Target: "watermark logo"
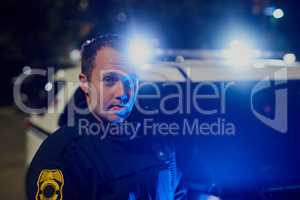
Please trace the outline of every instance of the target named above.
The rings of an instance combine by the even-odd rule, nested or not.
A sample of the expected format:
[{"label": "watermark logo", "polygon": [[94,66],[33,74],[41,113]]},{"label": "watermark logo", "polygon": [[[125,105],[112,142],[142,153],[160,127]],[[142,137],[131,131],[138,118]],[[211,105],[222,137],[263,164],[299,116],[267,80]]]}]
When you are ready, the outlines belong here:
[{"label": "watermark logo", "polygon": [[[217,135],[221,136],[230,135],[235,135],[236,129],[236,125],[226,118],[227,110],[227,97],[231,87],[235,86],[235,82],[224,82],[216,83],[208,81],[194,82],[188,81],[182,85],[178,82],[167,82],[163,83],[155,82],[145,82],[138,84],[137,78],[132,74],[128,74],[119,70],[102,70],[99,75],[101,81],[97,81],[95,84],[88,82],[88,90],[84,101],[90,102],[85,106],[81,106],[75,102],[75,98],[71,98],[79,85],[77,81],[66,81],[60,86],[61,90],[55,94],[53,84],[55,81],[55,70],[49,67],[47,70],[39,69],[33,69],[28,73],[24,73],[17,77],[14,86],[14,99],[17,106],[26,113],[33,114],[40,114],[44,113],[58,115],[62,112],[66,118],[65,125],[72,126],[78,124],[78,118],[93,112],[96,119],[101,123],[103,117],[114,123],[123,123],[134,106],[137,113],[141,114],[140,122],[148,122],[143,118],[154,119],[158,117],[163,118],[157,123],[142,123],[144,126],[143,132],[155,135],[166,135],[174,133],[185,135]],[[47,79],[47,85],[53,85],[50,88],[46,87],[47,91],[47,106],[36,108],[32,108],[23,102],[21,88],[26,79],[31,76],[38,76]],[[121,131],[117,130],[116,126],[108,128],[114,132],[109,135],[129,135],[130,132],[135,133],[131,125],[125,123],[125,126],[121,127]],[[99,125],[92,125],[92,129],[84,123],[79,123],[85,132],[92,133],[96,133],[101,132],[107,135],[108,130]],[[110,99],[109,92],[114,92],[122,95],[122,100]],[[167,123],[162,120],[176,116],[176,122],[172,123]],[[148,91],[146,93],[137,95],[140,90]],[[187,118],[180,122],[177,120]]]},{"label": "watermark logo", "polygon": [[288,114],[287,116],[288,103],[287,98],[288,100],[288,92],[287,88],[282,88],[283,85],[286,85],[287,81],[287,70],[286,68],[278,70],[274,74],[274,80],[275,94],[274,117],[273,119],[266,116],[262,114],[255,110],[253,100],[255,95],[260,92],[264,90],[270,89],[274,89],[271,83],[270,77],[268,76],[257,83],[254,87],[251,92],[251,101],[250,99],[251,106],[251,110],[256,117],[263,123],[277,131],[283,133],[287,133],[288,129]]},{"label": "watermark logo", "polygon": [[181,121],[175,122],[155,122],[153,118],[145,118],[136,123],[132,122],[125,121],[119,124],[104,123],[96,121],[90,121],[83,118],[79,120],[78,129],[79,127],[79,135],[90,135],[97,136],[101,139],[117,136],[119,137],[124,136],[131,140],[136,138],[140,136],[234,136],[236,131],[236,127],[233,123],[229,122],[222,118],[218,118],[216,121],[210,122],[203,122],[197,118],[192,120],[185,118]]}]

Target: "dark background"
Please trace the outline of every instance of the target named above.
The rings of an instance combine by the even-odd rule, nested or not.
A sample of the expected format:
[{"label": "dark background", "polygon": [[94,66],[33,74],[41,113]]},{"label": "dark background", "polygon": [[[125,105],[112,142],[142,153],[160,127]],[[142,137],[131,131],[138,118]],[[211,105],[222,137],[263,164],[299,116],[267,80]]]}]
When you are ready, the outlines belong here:
[{"label": "dark background", "polygon": [[[70,51],[75,48],[79,48],[81,43],[86,39],[96,34],[112,33],[128,34],[134,32],[146,33],[158,39],[161,47],[170,48],[189,48],[220,49],[227,45],[230,37],[251,37],[261,49],[292,52],[299,54],[300,50],[300,39],[298,39],[298,20],[300,19],[299,2],[295,0],[209,0],[146,0],[142,1],[136,0],[57,0],[25,1],[11,0],[1,2],[1,15],[0,56],[2,73],[0,85],[1,92],[0,105],[12,104],[12,77],[16,76],[21,72],[23,67],[27,65],[36,68],[54,67],[59,68],[66,67],[70,64],[68,60]],[[264,14],[264,10],[271,6],[282,8],[285,14],[283,18],[277,19]]]}]

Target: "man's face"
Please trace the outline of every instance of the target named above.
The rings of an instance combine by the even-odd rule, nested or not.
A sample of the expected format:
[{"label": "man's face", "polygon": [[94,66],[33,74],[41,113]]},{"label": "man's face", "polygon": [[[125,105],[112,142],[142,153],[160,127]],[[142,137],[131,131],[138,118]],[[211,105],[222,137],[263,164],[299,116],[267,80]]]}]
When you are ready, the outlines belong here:
[{"label": "man's face", "polygon": [[132,110],[135,101],[137,90],[137,79],[133,71],[130,67],[129,62],[126,61],[119,51],[111,47],[103,47],[102,49],[98,50],[94,61],[94,66],[91,72],[90,79],[88,83],[88,94],[87,98],[91,111],[98,116],[112,122],[121,122],[126,119]]}]

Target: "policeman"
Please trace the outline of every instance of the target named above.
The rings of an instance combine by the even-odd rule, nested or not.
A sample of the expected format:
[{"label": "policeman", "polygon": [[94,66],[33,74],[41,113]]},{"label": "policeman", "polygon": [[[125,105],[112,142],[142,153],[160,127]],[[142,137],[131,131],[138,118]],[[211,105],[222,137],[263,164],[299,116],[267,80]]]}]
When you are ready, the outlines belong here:
[{"label": "policeman", "polygon": [[[105,35],[86,41],[82,47],[82,69],[79,76],[80,86],[87,100],[83,102],[86,109],[80,109],[72,120],[76,123],[72,126],[64,126],[48,137],[39,148],[28,170],[26,182],[26,187],[28,199],[44,200],[81,199],[92,200],[131,199],[158,199],[162,200],[177,199],[186,199],[186,193],[181,176],[176,166],[174,149],[164,140],[153,137],[146,138],[139,135],[134,139],[130,138],[125,134],[123,125],[126,119],[132,111],[137,93],[137,78],[127,59],[122,47],[124,40],[117,35]],[[113,134],[105,134],[103,133],[114,129]],[[127,131],[136,129],[126,129]]]}]

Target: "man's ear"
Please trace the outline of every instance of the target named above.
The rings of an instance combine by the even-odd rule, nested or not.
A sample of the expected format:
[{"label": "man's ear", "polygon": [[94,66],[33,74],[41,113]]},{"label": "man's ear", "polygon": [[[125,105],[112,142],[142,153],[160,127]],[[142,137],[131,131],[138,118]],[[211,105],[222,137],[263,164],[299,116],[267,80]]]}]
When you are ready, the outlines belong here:
[{"label": "man's ear", "polygon": [[79,76],[79,85],[83,92],[88,95],[89,90],[87,89],[89,88],[88,85],[88,80],[87,76],[82,73],[80,73]]}]

